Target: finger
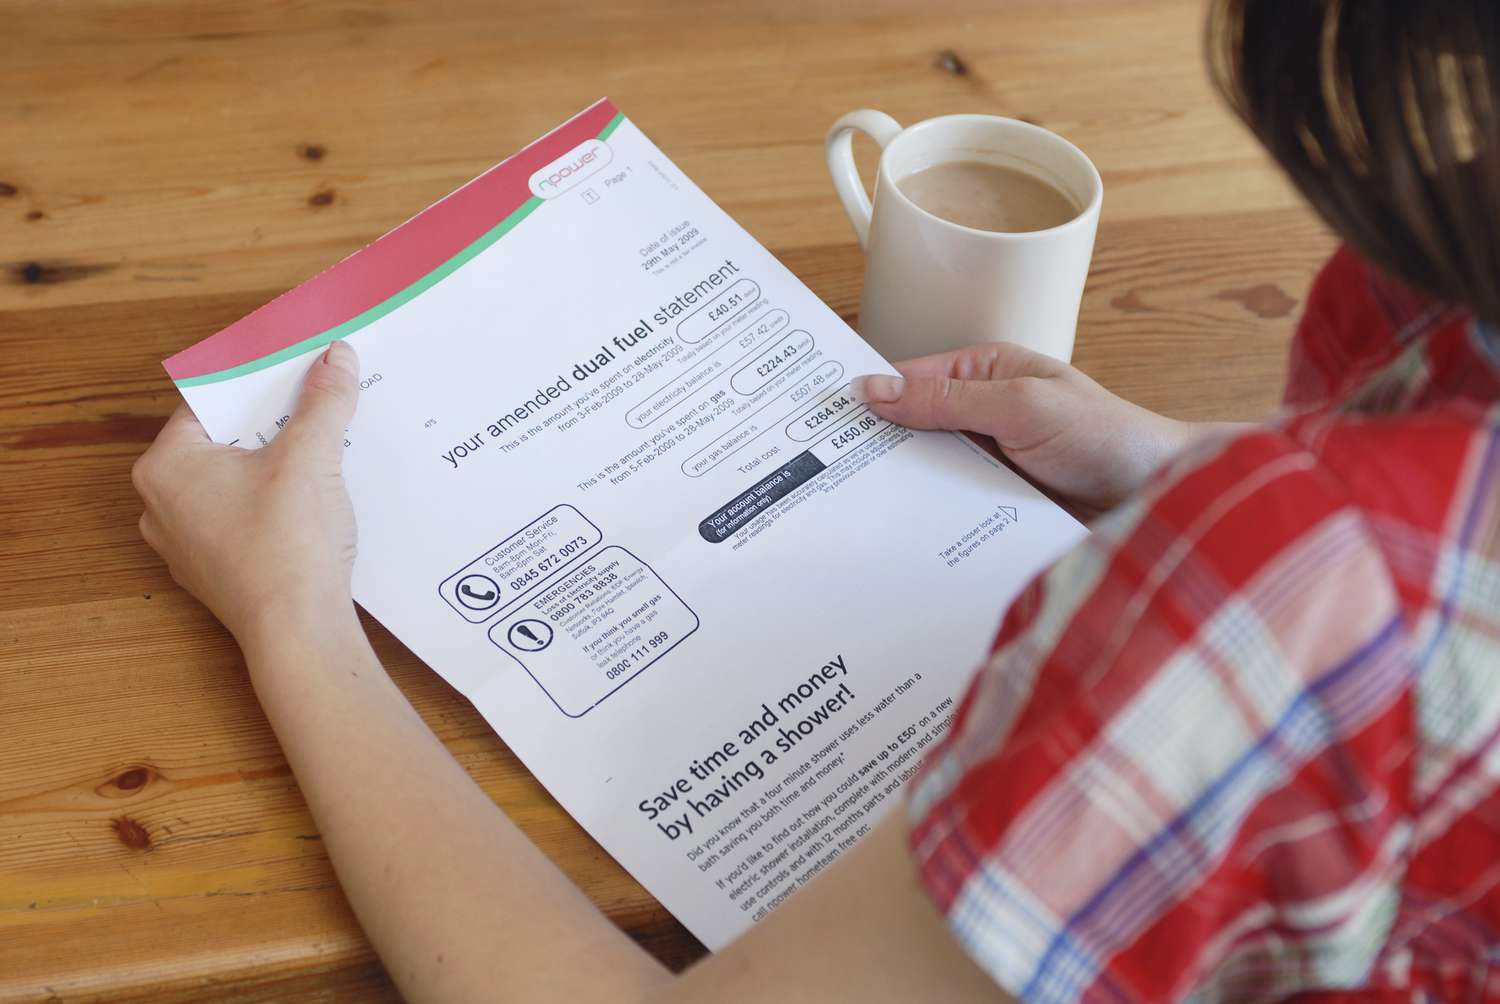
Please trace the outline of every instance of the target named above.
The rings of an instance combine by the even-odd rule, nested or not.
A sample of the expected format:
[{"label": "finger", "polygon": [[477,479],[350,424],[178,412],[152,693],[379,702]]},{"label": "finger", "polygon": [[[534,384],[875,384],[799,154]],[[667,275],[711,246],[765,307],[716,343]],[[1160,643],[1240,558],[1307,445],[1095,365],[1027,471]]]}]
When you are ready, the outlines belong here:
[{"label": "finger", "polygon": [[895,369],[908,378],[947,377],[963,380],[996,380],[1025,376],[1056,376],[1065,366],[1058,360],[1016,344],[1005,342],[991,342],[895,363]]},{"label": "finger", "polygon": [[912,429],[973,431],[1003,439],[1009,413],[1011,383],[1007,381],[983,380],[960,380],[945,376],[905,378],[884,376],[860,377],[855,395],[868,403],[872,411],[883,418]]},{"label": "finger", "polygon": [[345,430],[353,416],[357,402],[359,364],[355,351],[342,341],[334,341],[309,370],[293,412],[291,423],[272,445],[284,451],[305,451],[336,460],[341,457]]},{"label": "finger", "polygon": [[157,442],[169,446],[200,444],[211,442],[210,438],[186,402],[180,404],[167,421],[158,435]]},{"label": "finger", "polygon": [[149,512],[143,513],[138,522],[138,530],[145,543],[155,551],[160,552],[160,533],[155,521]]}]

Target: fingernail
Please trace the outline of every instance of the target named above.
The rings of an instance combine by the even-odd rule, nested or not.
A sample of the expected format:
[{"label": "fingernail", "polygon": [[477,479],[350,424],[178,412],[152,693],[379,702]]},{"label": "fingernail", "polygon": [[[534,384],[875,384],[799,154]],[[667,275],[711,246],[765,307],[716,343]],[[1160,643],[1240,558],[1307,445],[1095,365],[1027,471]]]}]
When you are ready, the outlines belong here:
[{"label": "fingernail", "polygon": [[353,349],[339,339],[330,344],[322,359],[324,363],[334,366],[346,372],[357,374],[358,366],[357,356]]},{"label": "fingernail", "polygon": [[904,381],[902,377],[879,374],[854,377],[850,385],[850,391],[855,400],[864,403],[889,403],[898,400],[903,393]]}]

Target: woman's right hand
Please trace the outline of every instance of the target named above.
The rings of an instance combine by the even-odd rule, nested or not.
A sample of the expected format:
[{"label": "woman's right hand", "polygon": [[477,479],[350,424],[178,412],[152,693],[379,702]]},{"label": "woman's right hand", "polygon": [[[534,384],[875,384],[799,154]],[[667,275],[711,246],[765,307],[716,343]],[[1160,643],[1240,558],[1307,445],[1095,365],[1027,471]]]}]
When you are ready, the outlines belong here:
[{"label": "woman's right hand", "polygon": [[1093,511],[1108,510],[1141,487],[1150,475],[1194,438],[1196,426],[1147,411],[1111,393],[1074,367],[1042,354],[1009,343],[990,343],[895,364],[902,377],[875,375],[856,378],[852,391],[879,416],[909,428],[968,431],[993,437],[1002,453],[1029,477],[1062,500]]}]

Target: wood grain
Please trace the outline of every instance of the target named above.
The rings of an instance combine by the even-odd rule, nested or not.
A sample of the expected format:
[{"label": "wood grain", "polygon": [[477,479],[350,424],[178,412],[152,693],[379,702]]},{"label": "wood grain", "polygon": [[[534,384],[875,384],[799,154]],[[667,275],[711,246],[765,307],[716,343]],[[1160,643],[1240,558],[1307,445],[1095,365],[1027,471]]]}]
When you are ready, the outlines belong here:
[{"label": "wood grain", "polygon": [[[946,111],[1020,115],[1066,134],[1094,157],[1106,179],[1106,206],[1081,325],[1077,362],[1109,386],[1150,407],[1188,418],[1253,418],[1274,408],[1289,331],[1313,271],[1333,242],[1211,94],[1201,70],[1198,0],[706,0],[306,3],[299,0],[83,0],[65,5],[0,0],[0,704],[0,1000],[379,1000],[396,998],[339,892],[320,841],[226,634],[172,582],[138,536],[128,469],[177,400],[157,363],[358,248],[602,94],[610,95],[709,193],[846,318],[857,308],[862,261],[822,168],[821,135],[837,114],[868,104],[909,122]],[[372,622],[378,651],[425,719],[484,787],[616,922],[672,966],[687,965],[702,949],[550,799],[465,701]]]}]

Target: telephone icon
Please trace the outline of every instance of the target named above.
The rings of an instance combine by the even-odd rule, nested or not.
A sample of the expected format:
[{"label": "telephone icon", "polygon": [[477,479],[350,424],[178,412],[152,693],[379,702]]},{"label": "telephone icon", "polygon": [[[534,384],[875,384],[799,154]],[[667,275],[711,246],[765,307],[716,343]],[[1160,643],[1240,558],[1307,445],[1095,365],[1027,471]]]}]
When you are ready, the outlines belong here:
[{"label": "telephone icon", "polygon": [[476,574],[471,574],[464,577],[457,583],[455,595],[459,603],[471,610],[482,611],[495,606],[499,599],[499,589],[497,584],[487,576]]}]

